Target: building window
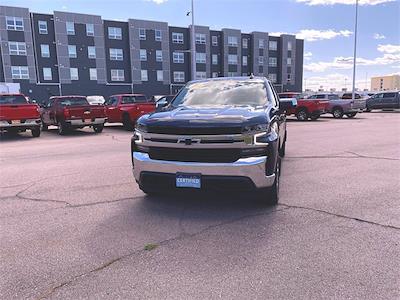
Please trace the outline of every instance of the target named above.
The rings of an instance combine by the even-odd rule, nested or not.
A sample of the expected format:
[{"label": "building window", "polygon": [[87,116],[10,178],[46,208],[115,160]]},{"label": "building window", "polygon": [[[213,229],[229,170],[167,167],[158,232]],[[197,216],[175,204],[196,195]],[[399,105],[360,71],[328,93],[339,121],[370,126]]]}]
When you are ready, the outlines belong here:
[{"label": "building window", "polygon": [[12,66],[11,69],[12,75],[12,79],[29,79],[29,74],[28,67],[26,66]]},{"label": "building window", "polygon": [[218,55],[216,54],[212,54],[212,63],[213,65],[217,65],[218,63]]},{"label": "building window", "polygon": [[121,61],[123,60],[123,51],[122,49],[110,48],[109,51],[110,56],[110,60],[114,60]]},{"label": "building window", "polygon": [[9,41],[9,54],[12,55],[19,55],[23,56],[27,55],[26,48],[26,43],[24,42],[19,42]]},{"label": "building window", "polygon": [[157,70],[157,81],[163,81],[163,71],[161,70]]},{"label": "building window", "polygon": [[155,30],[155,40],[157,41],[161,41],[162,39],[162,34],[161,30]]},{"label": "building window", "polygon": [[292,60],[289,56],[289,58],[287,58],[287,65],[291,65],[292,64]]},{"label": "building window", "polygon": [[180,71],[177,71],[173,72],[174,83],[175,82],[185,82],[185,73]]},{"label": "building window", "polygon": [[44,68],[42,69],[43,75],[43,79],[46,80],[52,80],[52,72],[51,68]]},{"label": "building window", "polygon": [[219,74],[217,73],[219,72],[212,72],[212,76],[213,78],[217,78]]},{"label": "building window", "polygon": [[206,63],[206,53],[202,53],[196,52],[196,63]]},{"label": "building window", "polygon": [[206,44],[206,35],[201,33],[196,33],[195,38],[196,45],[197,44]]},{"label": "building window", "polygon": [[39,34],[48,34],[47,21],[38,21]]},{"label": "building window", "polygon": [[218,46],[218,36],[212,36],[212,45],[214,46]]},{"label": "building window", "polygon": [[108,38],[110,39],[114,39],[121,40],[122,38],[122,29],[117,27],[108,27]]},{"label": "building window", "polygon": [[234,72],[228,72],[228,77],[235,77],[236,75],[236,73]]},{"label": "building window", "polygon": [[247,77],[248,76],[247,73],[242,73],[242,77]]},{"label": "building window", "polygon": [[269,41],[269,50],[276,51],[278,46],[278,45],[277,41]]},{"label": "building window", "polygon": [[125,79],[124,74],[124,70],[122,69],[111,69],[111,81],[124,81]]},{"label": "building window", "polygon": [[248,39],[244,38],[243,40],[242,38],[242,47],[245,49],[249,48],[248,47]]},{"label": "building window", "polygon": [[277,74],[273,73],[270,73],[268,76],[269,80],[273,83],[276,83],[277,81]]},{"label": "building window", "polygon": [[146,40],[146,29],[142,28],[139,28],[139,40]]},{"label": "building window", "polygon": [[156,50],[156,61],[158,62],[162,62],[163,60],[162,50]]},{"label": "building window", "polygon": [[69,58],[76,58],[77,56],[76,45],[68,45],[68,54]]},{"label": "building window", "polygon": [[291,51],[292,49],[292,43],[290,40],[287,45],[288,45],[288,51]]},{"label": "building window", "polygon": [[7,30],[22,31],[24,30],[24,23],[23,18],[19,17],[12,17],[6,16],[6,24]]},{"label": "building window", "polygon": [[259,39],[259,49],[264,49],[264,40],[263,39]]},{"label": "building window", "polygon": [[93,59],[97,58],[96,57],[96,51],[95,46],[88,46],[88,58]]},{"label": "building window", "polygon": [[90,80],[97,80],[97,69],[95,68],[89,68],[89,72]]},{"label": "building window", "polygon": [[172,41],[173,43],[182,44],[184,43],[184,38],[183,33],[179,33],[173,32],[172,35]]},{"label": "building window", "polygon": [[198,71],[196,73],[196,79],[206,79],[207,77],[206,72]]},{"label": "building window", "polygon": [[259,56],[258,59],[258,63],[259,65],[263,65],[264,63],[264,57],[263,56]]},{"label": "building window", "polygon": [[41,57],[46,58],[50,57],[50,54],[49,45],[45,44],[41,44],[40,46],[41,52]]},{"label": "building window", "polygon": [[238,40],[236,36],[228,36],[228,46],[237,47],[238,45]]},{"label": "building window", "polygon": [[70,79],[73,80],[79,80],[78,68],[70,68]]},{"label": "building window", "polygon": [[232,65],[236,65],[237,63],[237,55],[233,54],[229,54],[228,57],[228,64]]},{"label": "building window", "polygon": [[140,61],[147,61],[147,53],[146,49],[140,49]]},{"label": "building window", "polygon": [[94,24],[86,24],[86,35],[89,36],[94,36]]},{"label": "building window", "polygon": [[176,63],[184,63],[184,53],[177,52],[173,52],[173,62]]},{"label": "building window", "polygon": [[277,58],[275,57],[269,57],[269,66],[274,67],[278,66],[277,65]]},{"label": "building window", "polygon": [[67,35],[75,35],[75,31],[74,22],[66,22],[66,29]]},{"label": "building window", "polygon": [[141,81],[148,81],[148,74],[147,70],[141,70]]},{"label": "building window", "polygon": [[291,80],[291,74],[287,74],[287,82],[290,82]]}]

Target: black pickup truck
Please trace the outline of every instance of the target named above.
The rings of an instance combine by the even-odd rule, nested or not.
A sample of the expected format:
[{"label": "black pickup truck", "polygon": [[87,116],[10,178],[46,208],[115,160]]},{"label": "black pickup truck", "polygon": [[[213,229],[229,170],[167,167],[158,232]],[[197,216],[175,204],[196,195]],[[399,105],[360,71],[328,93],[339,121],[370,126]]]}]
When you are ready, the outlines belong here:
[{"label": "black pickup truck", "polygon": [[265,77],[230,77],[209,79],[189,82],[181,90],[171,103],[156,112],[145,115],[138,119],[131,144],[131,151],[134,176],[141,190],[147,194],[158,193],[162,191],[199,189],[204,190],[217,190],[227,192],[249,192],[271,204],[276,204],[278,200],[279,182],[281,159],[284,155],[287,136],[285,110],[296,104],[289,101],[280,103],[279,98],[270,82]]}]

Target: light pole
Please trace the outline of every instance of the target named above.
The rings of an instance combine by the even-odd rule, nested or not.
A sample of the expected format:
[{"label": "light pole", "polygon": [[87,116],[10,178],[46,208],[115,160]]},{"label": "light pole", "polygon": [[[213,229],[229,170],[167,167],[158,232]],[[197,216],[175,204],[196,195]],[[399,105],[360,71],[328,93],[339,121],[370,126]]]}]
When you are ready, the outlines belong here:
[{"label": "light pole", "polygon": [[356,100],[355,99],[355,82],[356,70],[356,66],[357,40],[358,14],[358,0],[356,0],[355,19],[354,41],[354,48],[353,67],[353,74],[352,93],[352,101]]},{"label": "light pole", "polygon": [[192,20],[191,31],[192,40],[191,38],[191,56],[192,74],[192,80],[195,80],[196,78],[196,67],[195,52],[196,54],[195,47],[195,33],[194,14],[194,0],[191,0],[191,16]]}]

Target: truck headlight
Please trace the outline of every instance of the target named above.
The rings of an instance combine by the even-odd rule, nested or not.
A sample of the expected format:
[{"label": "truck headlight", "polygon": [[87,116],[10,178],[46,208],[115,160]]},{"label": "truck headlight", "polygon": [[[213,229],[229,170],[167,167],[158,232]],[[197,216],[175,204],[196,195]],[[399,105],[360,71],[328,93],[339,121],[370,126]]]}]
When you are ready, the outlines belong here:
[{"label": "truck headlight", "polygon": [[135,144],[139,144],[143,142],[143,137],[141,133],[137,130],[134,131],[133,139],[135,143]]},{"label": "truck headlight", "polygon": [[258,145],[268,145],[270,141],[275,139],[278,135],[278,127],[277,123],[274,123],[270,126],[269,126],[267,131],[265,132],[258,133],[254,134],[253,139],[253,144]]}]

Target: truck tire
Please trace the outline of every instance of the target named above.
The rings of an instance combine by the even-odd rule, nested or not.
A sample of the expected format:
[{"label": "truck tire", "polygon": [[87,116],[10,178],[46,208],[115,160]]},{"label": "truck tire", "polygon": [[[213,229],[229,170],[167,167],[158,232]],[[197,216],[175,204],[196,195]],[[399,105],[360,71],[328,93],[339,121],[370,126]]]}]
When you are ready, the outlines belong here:
[{"label": "truck tire", "polygon": [[95,133],[100,133],[102,132],[104,128],[104,124],[100,124],[99,125],[95,125],[94,124],[93,129]]},{"label": "truck tire", "polygon": [[263,202],[268,204],[269,205],[277,205],[279,200],[279,188],[280,184],[281,164],[281,158],[278,156],[275,173],[275,179],[273,184],[271,187],[265,188],[260,191],[259,192],[259,197]]},{"label": "truck tire", "polygon": [[287,136],[287,132],[285,132],[284,141],[281,148],[278,150],[279,154],[280,157],[284,157],[285,155],[286,144]]},{"label": "truck tire", "polygon": [[48,131],[48,125],[44,123],[43,122],[42,120],[42,131]]},{"label": "truck tire", "polygon": [[334,107],[332,111],[332,114],[334,118],[339,119],[343,118],[344,112],[343,114],[343,109],[340,107]]},{"label": "truck tire", "polygon": [[306,108],[300,108],[296,113],[296,118],[300,121],[307,121],[308,119],[308,112]]},{"label": "truck tire", "polygon": [[311,114],[310,119],[313,121],[317,120],[318,118],[319,120],[320,114],[316,113],[312,113],[314,114]]},{"label": "truck tire", "polygon": [[351,113],[347,113],[346,116],[349,118],[354,118],[355,117],[357,113],[353,113],[355,112]]},{"label": "truck tire", "polygon": [[64,122],[60,122],[60,120],[57,124],[58,128],[58,134],[61,135],[65,135],[67,132],[68,131],[67,126]]},{"label": "truck tire", "polygon": [[126,130],[131,131],[133,130],[133,125],[129,115],[125,113],[123,116],[123,125]]},{"label": "truck tire", "polygon": [[40,127],[38,126],[36,127],[31,129],[31,133],[33,137],[39,137],[41,133]]}]

